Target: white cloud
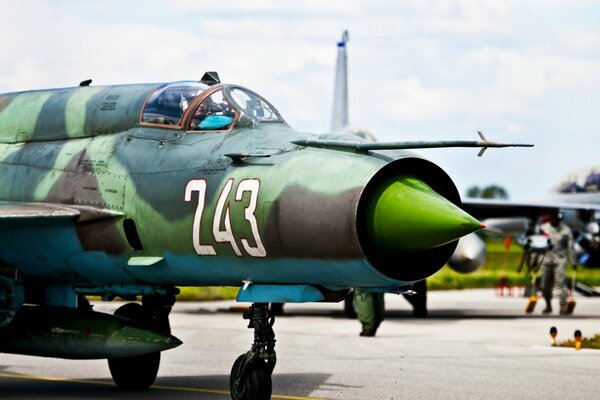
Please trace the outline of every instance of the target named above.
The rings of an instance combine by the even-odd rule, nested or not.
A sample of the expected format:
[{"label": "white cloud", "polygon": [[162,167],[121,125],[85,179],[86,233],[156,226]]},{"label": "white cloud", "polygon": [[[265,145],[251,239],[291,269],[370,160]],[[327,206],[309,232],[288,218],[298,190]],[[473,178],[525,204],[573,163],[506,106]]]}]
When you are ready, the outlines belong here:
[{"label": "white cloud", "polygon": [[[477,129],[487,130],[494,139],[519,139],[523,141],[540,141],[543,151],[531,153],[543,158],[546,153],[558,158],[563,150],[589,158],[598,157],[590,151],[600,145],[600,115],[595,111],[600,103],[600,27],[589,18],[600,8],[592,1],[540,0],[525,3],[514,0],[370,1],[315,1],[280,2],[234,0],[208,6],[202,2],[121,2],[35,1],[3,2],[0,18],[0,82],[0,92],[75,85],[85,78],[93,78],[95,83],[151,82],[200,78],[205,70],[218,70],[224,81],[245,84],[270,99],[294,127],[304,130],[326,131],[330,122],[335,44],[343,29],[350,29],[349,58],[351,122],[371,127],[384,139],[411,139],[406,132],[422,135],[418,139],[470,139]],[[532,162],[519,154],[511,162],[513,184],[525,191],[526,185],[515,171],[528,168]],[[453,168],[464,178],[501,181],[503,168],[486,168],[486,174],[467,176],[472,171]],[[550,165],[547,159],[538,160],[552,172],[565,166]],[[503,162],[501,152],[485,163]],[[565,143],[566,133],[578,138]],[[541,179],[529,184],[541,186]]]},{"label": "white cloud", "polygon": [[251,1],[243,0],[230,0],[220,1],[216,6],[210,6],[203,2],[180,0],[172,0],[166,4],[167,8],[177,11],[184,12],[212,12],[216,11],[224,13],[236,14],[245,13],[267,14],[274,13],[296,13],[320,16],[325,15],[341,15],[354,14],[359,11],[359,2],[355,1],[341,0],[330,0],[326,2],[318,0],[302,0],[286,2],[276,2],[269,0],[255,0]]},{"label": "white cloud", "polygon": [[415,76],[380,86],[374,91],[376,102],[382,106],[385,113],[383,116],[396,121],[404,121],[434,119],[445,118],[462,109],[464,101],[463,94],[459,91],[449,90],[427,87]]}]

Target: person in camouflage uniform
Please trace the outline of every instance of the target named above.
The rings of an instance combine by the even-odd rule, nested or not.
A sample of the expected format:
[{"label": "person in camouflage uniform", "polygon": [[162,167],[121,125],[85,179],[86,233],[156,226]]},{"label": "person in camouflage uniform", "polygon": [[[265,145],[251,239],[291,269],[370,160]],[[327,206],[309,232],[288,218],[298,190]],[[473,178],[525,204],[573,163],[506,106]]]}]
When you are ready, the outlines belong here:
[{"label": "person in camouflage uniform", "polygon": [[375,336],[377,330],[384,318],[385,313],[384,294],[382,293],[369,292],[358,288],[354,288],[355,301],[357,308],[357,316],[362,325],[362,329],[360,336],[370,337]]},{"label": "person in camouflage uniform", "polygon": [[562,215],[558,213],[551,216],[549,221],[541,225],[541,231],[549,237],[552,247],[546,254],[542,264],[541,271],[543,291],[543,295],[546,302],[546,307],[543,311],[544,315],[552,312],[551,302],[554,285],[556,285],[559,291],[559,295],[560,313],[564,315],[567,311],[567,288],[565,282],[567,263],[571,264],[575,270],[577,266],[573,245],[573,236],[571,231],[562,221]]},{"label": "person in camouflage uniform", "polygon": [[403,294],[404,298],[410,303],[413,308],[413,317],[419,318],[423,318],[427,317],[428,313],[427,306],[427,285],[426,280],[421,280],[411,285],[411,290],[415,293],[409,294]]}]

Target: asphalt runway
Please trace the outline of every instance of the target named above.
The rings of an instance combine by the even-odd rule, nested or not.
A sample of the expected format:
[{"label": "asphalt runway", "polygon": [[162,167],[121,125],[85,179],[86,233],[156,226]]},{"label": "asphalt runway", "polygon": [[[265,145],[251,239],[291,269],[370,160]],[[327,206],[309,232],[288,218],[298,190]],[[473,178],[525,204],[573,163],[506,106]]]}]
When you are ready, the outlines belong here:
[{"label": "asphalt runway", "polygon": [[[577,298],[578,304],[573,317],[541,316],[542,303],[532,315],[522,313],[527,299],[520,297],[497,297],[492,289],[460,291],[434,292],[429,293],[430,318],[412,319],[409,304],[400,296],[386,295],[386,318],[375,338],[359,337],[360,323],[343,317],[341,304],[317,304],[285,305],[286,315],[277,318],[275,325],[278,361],[273,377],[273,399],[600,399],[600,351],[551,348],[548,332],[551,326],[557,326],[559,340],[571,338],[577,328],[587,337],[600,332],[600,298]],[[158,379],[154,387],[144,392],[123,392],[114,388],[105,361],[75,361],[0,354],[0,399],[228,399],[229,372],[234,359],[250,347],[253,335],[239,312],[228,311],[233,302],[177,303],[172,316],[172,331],[185,343],[178,348],[164,353]],[[118,303],[98,303],[95,309],[110,312]]]}]

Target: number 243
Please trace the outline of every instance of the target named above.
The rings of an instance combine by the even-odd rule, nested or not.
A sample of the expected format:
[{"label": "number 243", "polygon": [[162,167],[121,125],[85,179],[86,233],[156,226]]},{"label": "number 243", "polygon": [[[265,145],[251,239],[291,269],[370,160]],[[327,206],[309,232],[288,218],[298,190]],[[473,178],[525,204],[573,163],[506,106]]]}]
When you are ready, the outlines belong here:
[{"label": "number 243", "polygon": [[[246,238],[241,238],[241,243],[247,254],[253,257],[266,257],[266,252],[258,231],[258,226],[255,214],[257,206],[260,183],[259,179],[243,179],[238,185],[235,194],[235,201],[242,201],[245,192],[250,192],[250,202],[244,210],[244,219],[249,223],[255,246],[251,245]],[[230,216],[230,208],[228,200],[235,179],[229,178],[225,184],[221,192],[216,205],[212,226],[212,232],[216,243],[229,243],[237,256],[242,256],[242,252],[238,246],[233,233]],[[201,236],[202,218],[204,213],[207,185],[205,179],[195,179],[188,182],[185,192],[185,202],[192,202],[192,192],[198,192],[198,200],[193,222],[193,229],[192,238],[194,249],[198,255],[217,255],[215,248],[209,244],[201,244]],[[223,211],[225,214],[222,228]]]}]

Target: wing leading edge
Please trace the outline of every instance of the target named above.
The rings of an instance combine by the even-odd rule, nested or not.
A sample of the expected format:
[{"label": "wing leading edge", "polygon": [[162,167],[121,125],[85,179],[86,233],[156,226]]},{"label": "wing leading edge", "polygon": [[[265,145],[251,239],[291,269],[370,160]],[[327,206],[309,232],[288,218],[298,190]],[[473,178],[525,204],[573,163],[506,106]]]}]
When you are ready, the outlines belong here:
[{"label": "wing leading edge", "polygon": [[14,227],[56,223],[79,222],[84,222],[103,219],[120,217],[124,214],[115,211],[79,205],[65,205],[53,203],[33,202],[12,202],[0,201],[0,226],[7,226]]},{"label": "wing leading edge", "polygon": [[541,215],[547,214],[561,210],[590,211],[600,211],[600,204],[587,203],[543,202],[532,202],[522,203],[498,200],[476,199],[467,199],[463,201],[462,208],[469,213],[479,219],[488,218],[499,218],[522,217],[535,218]]}]

